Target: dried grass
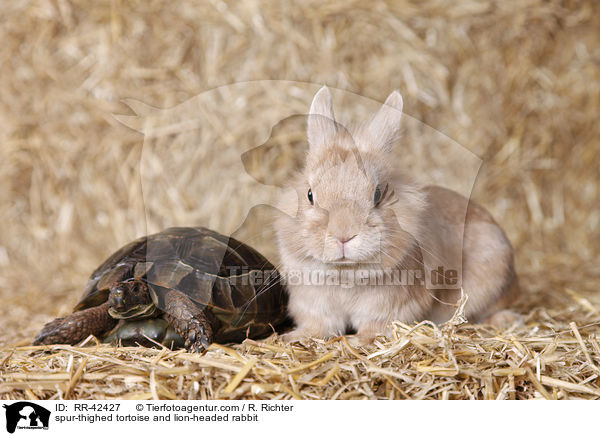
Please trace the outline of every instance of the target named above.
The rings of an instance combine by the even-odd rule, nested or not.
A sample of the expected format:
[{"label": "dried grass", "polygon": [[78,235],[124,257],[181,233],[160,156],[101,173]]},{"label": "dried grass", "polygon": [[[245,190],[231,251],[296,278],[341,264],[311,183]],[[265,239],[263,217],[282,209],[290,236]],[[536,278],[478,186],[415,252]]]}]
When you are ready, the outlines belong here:
[{"label": "dried grass", "polygon": [[[599,398],[600,248],[600,123],[596,120],[600,107],[600,15],[594,2],[496,1],[353,2],[220,3],[98,2],[64,0],[55,2],[15,1],[5,5],[0,23],[0,142],[4,158],[0,162],[0,292],[0,398],[429,398]],[[289,113],[306,110],[312,92],[322,83],[381,101],[394,88],[402,89],[408,114],[448,136],[484,159],[472,196],[490,209],[514,242],[524,295],[516,308],[524,315],[525,325],[498,332],[480,325],[395,325],[395,335],[364,349],[347,338],[288,346],[274,338],[225,347],[215,345],[203,356],[177,351],[109,347],[104,345],[37,347],[28,346],[35,332],[49,319],[69,312],[80,296],[89,273],[112,251],[135,236],[174,224],[202,224],[227,232],[244,216],[256,191],[268,205],[274,193],[230,164],[244,152],[264,142],[286,103]],[[200,94],[210,128],[164,135],[153,142],[116,121],[110,114],[128,114],[122,98],[132,98],[167,109]],[[163,162],[151,152],[165,142],[191,163],[194,173],[169,173],[169,186],[153,185],[150,191],[140,186],[140,162]],[[273,187],[299,162],[295,147],[302,135],[283,132],[278,154],[265,149],[268,165],[253,167],[253,176]],[[281,78],[305,83],[282,104],[282,91],[246,88],[234,109],[225,92],[200,93],[226,83]],[[412,168],[428,168],[433,156],[422,156],[424,147],[440,135],[409,121],[403,141],[413,161],[400,161]],[[243,238],[275,259],[274,244],[257,212],[240,231]]]},{"label": "dried grass", "polygon": [[600,371],[592,356],[598,361],[600,345],[596,337],[586,332],[598,325],[577,327],[573,322],[570,331],[533,335],[531,328],[497,334],[480,326],[466,326],[441,329],[426,322],[412,326],[395,323],[394,338],[381,338],[371,347],[365,348],[351,343],[353,338],[343,337],[329,341],[307,340],[305,344],[293,346],[282,344],[274,338],[260,342],[248,340],[243,344],[230,347],[216,344],[203,356],[177,351],[128,347],[117,348],[101,344],[84,347],[63,346],[2,348],[7,357],[3,363],[4,373],[0,393],[3,397],[36,399],[85,398],[168,399],[323,399],[404,399],[522,399],[539,398],[552,399],[599,398],[600,392],[597,381]]}]

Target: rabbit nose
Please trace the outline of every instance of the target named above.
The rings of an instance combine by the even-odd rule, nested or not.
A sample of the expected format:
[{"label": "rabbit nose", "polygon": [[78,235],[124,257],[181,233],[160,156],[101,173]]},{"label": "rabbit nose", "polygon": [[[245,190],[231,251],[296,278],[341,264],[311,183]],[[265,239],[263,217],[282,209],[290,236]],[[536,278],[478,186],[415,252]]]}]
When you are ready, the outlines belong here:
[{"label": "rabbit nose", "polygon": [[342,245],[348,242],[357,236],[357,234],[355,234],[351,236],[342,235],[344,236],[334,236],[334,238],[342,244]]}]

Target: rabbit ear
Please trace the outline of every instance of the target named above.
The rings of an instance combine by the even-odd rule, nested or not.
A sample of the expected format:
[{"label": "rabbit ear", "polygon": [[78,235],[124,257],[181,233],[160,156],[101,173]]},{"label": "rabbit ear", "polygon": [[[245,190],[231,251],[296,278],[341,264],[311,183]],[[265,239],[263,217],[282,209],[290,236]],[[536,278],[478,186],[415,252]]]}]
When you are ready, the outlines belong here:
[{"label": "rabbit ear", "polygon": [[307,134],[310,147],[312,149],[323,146],[336,134],[337,130],[332,103],[332,96],[327,86],[323,86],[316,94],[313,99],[309,112],[307,128]]},{"label": "rabbit ear", "polygon": [[401,95],[396,89],[388,97],[382,106],[372,119],[368,127],[369,132],[373,135],[376,145],[386,151],[390,151],[397,134],[400,128],[400,122],[402,114],[403,104],[403,100]]}]

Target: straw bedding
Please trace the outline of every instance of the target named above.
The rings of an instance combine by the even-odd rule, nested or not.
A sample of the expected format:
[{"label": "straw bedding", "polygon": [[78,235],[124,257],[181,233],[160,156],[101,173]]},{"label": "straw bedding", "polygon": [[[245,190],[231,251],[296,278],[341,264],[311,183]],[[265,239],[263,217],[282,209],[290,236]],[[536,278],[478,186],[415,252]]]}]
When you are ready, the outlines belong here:
[{"label": "straw bedding", "polygon": [[[600,398],[600,275],[597,260],[600,254],[600,122],[600,15],[595,1],[426,1],[227,3],[219,2],[101,2],[60,0],[44,2],[15,1],[4,4],[0,27],[0,141],[3,157],[0,162],[0,399],[35,398],[196,398],[411,399]],[[291,115],[305,113],[315,90],[324,82],[333,87],[337,110],[360,118],[395,88],[403,93],[407,116],[397,161],[424,179],[473,190],[472,197],[488,207],[514,244],[523,295],[515,307],[525,322],[503,330],[464,323],[459,314],[445,326],[394,324],[394,335],[364,348],[348,337],[328,341],[310,340],[290,346],[275,338],[238,345],[214,346],[204,355],[158,349],[114,348],[91,340],[79,346],[30,347],[31,337],[50,319],[68,313],[80,297],[88,275],[106,256],[134,237],[172,225],[205,225],[222,232],[233,232],[277,262],[277,256],[268,217],[272,203],[288,173],[301,163],[302,127]],[[424,152],[433,145],[456,154]]]}]

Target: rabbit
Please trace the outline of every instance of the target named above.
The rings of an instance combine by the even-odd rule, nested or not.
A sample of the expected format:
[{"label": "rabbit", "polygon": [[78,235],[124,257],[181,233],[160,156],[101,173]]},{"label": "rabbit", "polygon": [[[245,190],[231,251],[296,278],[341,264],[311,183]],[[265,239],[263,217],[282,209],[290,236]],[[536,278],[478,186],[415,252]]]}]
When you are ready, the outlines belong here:
[{"label": "rabbit", "polygon": [[370,120],[349,131],[335,121],[330,90],[325,85],[314,95],[307,121],[308,152],[304,169],[294,176],[290,184],[297,196],[287,194],[280,198],[279,209],[284,213],[274,220],[282,272],[289,293],[289,312],[296,328],[283,338],[290,341],[306,337],[325,338],[354,332],[367,343],[380,334],[390,334],[390,323],[395,320],[407,323],[429,320],[442,324],[454,315],[462,289],[468,298],[463,313],[469,321],[497,323],[512,321],[511,312],[505,310],[519,294],[512,247],[504,232],[483,207],[459,194],[443,187],[418,184],[398,169],[399,163],[392,159],[392,150],[399,131],[403,105],[401,94],[395,90]]}]

